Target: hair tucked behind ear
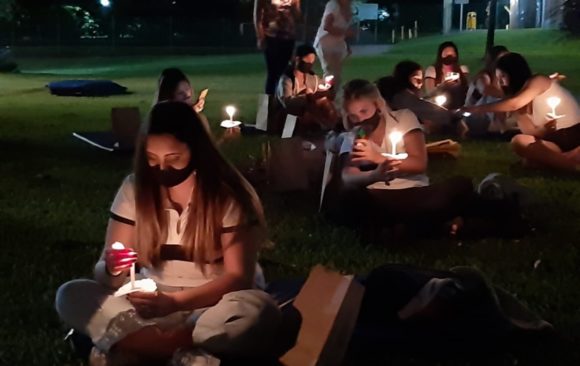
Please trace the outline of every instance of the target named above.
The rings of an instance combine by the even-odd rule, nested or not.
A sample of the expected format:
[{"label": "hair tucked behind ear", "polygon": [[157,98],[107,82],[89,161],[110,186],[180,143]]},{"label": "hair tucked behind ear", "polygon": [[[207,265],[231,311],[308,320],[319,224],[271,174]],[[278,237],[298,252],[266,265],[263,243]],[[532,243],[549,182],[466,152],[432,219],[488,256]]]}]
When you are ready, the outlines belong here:
[{"label": "hair tucked behind ear", "polygon": [[343,114],[343,123],[344,127],[347,131],[352,129],[353,127],[348,118],[348,110],[347,112],[348,105],[352,100],[366,99],[374,102],[381,115],[386,116],[390,109],[380,93],[376,85],[367,80],[361,79],[354,79],[345,84],[343,88],[342,104]]}]

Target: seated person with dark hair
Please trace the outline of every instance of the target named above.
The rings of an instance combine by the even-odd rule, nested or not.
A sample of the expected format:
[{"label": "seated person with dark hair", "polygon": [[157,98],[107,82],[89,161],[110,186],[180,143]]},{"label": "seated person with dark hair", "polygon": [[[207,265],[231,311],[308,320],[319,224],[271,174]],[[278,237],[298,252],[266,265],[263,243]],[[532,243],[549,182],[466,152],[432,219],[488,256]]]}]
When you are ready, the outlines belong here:
[{"label": "seated person with dark hair", "polygon": [[421,89],[423,85],[423,71],[420,65],[412,61],[402,61],[396,65],[392,76],[381,78],[376,83],[381,94],[393,110],[408,109],[414,113],[422,124],[426,133],[436,132],[452,125],[453,115],[448,110],[433,103],[421,98]]},{"label": "seated person with dark hair", "polygon": [[268,131],[276,133],[281,132],[285,117],[289,114],[298,116],[297,132],[301,132],[332,129],[338,121],[338,115],[328,92],[332,87],[331,82],[318,77],[313,70],[316,59],[315,49],[309,45],[299,45],[295,51],[295,56],[282,76],[279,81],[276,93],[277,100],[280,107],[275,119],[275,123]]}]

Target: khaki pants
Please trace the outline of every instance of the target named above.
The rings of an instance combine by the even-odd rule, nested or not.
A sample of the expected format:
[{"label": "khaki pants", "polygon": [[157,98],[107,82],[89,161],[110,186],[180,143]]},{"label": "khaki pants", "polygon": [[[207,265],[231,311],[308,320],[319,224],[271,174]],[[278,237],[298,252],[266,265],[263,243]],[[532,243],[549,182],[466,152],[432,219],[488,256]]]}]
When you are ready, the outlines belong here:
[{"label": "khaki pants", "polygon": [[[186,326],[193,326],[192,337],[193,345],[214,354],[220,354],[246,356],[263,349],[274,338],[281,320],[281,314],[274,300],[266,293],[260,290],[246,290],[228,293],[215,306],[188,312],[177,312],[162,318],[144,319],[139,316],[132,305],[124,296],[114,297],[113,290],[105,287],[95,281],[82,279],[67,282],[58,289],[55,303],[56,309],[63,322],[91,338],[95,346],[106,353],[114,344],[130,334],[144,327],[155,325],[163,329],[173,329]],[[173,288],[158,288],[162,291],[179,291],[183,288],[171,287]]]}]

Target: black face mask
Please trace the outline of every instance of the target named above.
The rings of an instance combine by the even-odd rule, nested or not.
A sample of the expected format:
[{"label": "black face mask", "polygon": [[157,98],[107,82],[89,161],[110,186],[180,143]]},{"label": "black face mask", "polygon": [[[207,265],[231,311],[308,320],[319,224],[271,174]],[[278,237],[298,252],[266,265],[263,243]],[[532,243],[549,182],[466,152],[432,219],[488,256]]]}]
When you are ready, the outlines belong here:
[{"label": "black face mask", "polygon": [[457,57],[453,56],[447,56],[443,58],[442,59],[442,63],[445,65],[452,65],[456,63],[457,63],[458,60]]},{"label": "black face mask", "polygon": [[176,169],[169,167],[165,169],[160,169],[160,166],[158,165],[151,167],[153,175],[159,184],[168,188],[176,186],[182,183],[192,174],[195,169],[195,165],[193,163],[191,158],[189,164],[185,168],[181,169]]},{"label": "black face mask", "polygon": [[300,72],[308,74],[312,74],[314,65],[313,63],[309,63],[302,60],[301,59],[298,63],[297,68]]},{"label": "black face mask", "polygon": [[371,117],[363,121],[358,124],[358,131],[364,131],[365,136],[369,136],[378,126],[381,120],[381,114],[380,114],[378,109],[377,109],[374,115]]}]

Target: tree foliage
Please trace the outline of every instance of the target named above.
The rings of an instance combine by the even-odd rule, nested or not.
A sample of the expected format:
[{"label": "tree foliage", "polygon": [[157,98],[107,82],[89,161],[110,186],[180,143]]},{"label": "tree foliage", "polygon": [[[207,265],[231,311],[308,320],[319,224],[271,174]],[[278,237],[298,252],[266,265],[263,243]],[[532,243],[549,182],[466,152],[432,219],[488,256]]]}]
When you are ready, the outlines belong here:
[{"label": "tree foliage", "polygon": [[571,33],[575,35],[580,36],[580,1],[576,0],[567,0],[564,4],[564,10],[563,25],[564,29]]}]

